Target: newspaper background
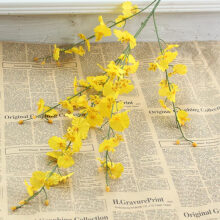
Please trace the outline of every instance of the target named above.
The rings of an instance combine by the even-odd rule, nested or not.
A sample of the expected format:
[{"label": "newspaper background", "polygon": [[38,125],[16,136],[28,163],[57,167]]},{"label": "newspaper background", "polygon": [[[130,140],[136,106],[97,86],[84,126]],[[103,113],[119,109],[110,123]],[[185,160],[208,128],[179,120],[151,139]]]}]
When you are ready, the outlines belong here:
[{"label": "newspaper background", "polygon": [[198,142],[198,147],[194,148],[182,140],[179,146],[174,144],[176,139],[181,136],[175,126],[174,116],[159,106],[158,101],[158,84],[164,76],[159,71],[153,72],[147,71],[148,63],[153,61],[159,51],[157,43],[139,43],[132,53],[136,59],[140,61],[140,66],[136,74],[131,77],[135,85],[135,90],[122,98],[127,109],[130,109],[130,126],[124,133],[125,141],[117,149],[117,153],[113,156],[113,160],[122,162],[125,170],[121,178],[110,182],[111,192],[106,194],[104,175],[97,172],[98,164],[95,158],[100,157],[98,150],[98,145],[105,130],[94,129],[90,132],[89,137],[83,145],[82,151],[74,156],[75,164],[68,172],[74,171],[74,175],[68,183],[51,188],[48,192],[50,203],[47,207],[43,205],[44,195],[40,195],[23,208],[13,212],[9,209],[27,196],[24,180],[29,180],[33,171],[38,170],[50,170],[46,153],[49,149],[47,142],[52,135],[62,136],[67,128],[69,121],[62,116],[55,119],[52,125],[38,119],[26,122],[21,126],[17,123],[19,119],[28,117],[36,112],[36,102],[42,97],[48,105],[52,105],[72,94],[72,84],[75,76],[80,78],[101,73],[96,64],[105,65],[119,56],[123,49],[122,44],[114,43],[92,44],[92,51],[83,57],[76,55],[67,55],[61,59],[62,66],[58,68],[52,60],[43,66],[33,62],[33,58],[45,56],[52,53],[52,46],[31,44],[5,42],[0,44],[0,103],[1,117],[0,144],[0,220],[65,220],[104,220],[108,219],[121,220],[150,220],[205,219],[220,220],[220,148],[219,143],[220,117],[220,95],[219,91],[220,77],[220,42],[196,42],[180,43],[178,61],[188,66],[188,73],[184,76],[175,76],[172,80],[179,85],[181,91],[177,93],[177,105],[188,111],[191,120],[183,129],[186,136]]}]

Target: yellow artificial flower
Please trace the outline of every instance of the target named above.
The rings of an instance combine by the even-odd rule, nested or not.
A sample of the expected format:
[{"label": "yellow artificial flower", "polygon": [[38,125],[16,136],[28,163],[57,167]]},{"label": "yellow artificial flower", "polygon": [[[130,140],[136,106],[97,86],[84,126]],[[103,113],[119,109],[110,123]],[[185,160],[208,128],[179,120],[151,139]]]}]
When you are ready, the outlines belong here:
[{"label": "yellow artificial flower", "polygon": [[91,102],[95,104],[95,105],[99,104],[101,100],[99,96],[97,95],[90,95],[90,98]]},{"label": "yellow artificial flower", "polygon": [[118,146],[120,142],[124,140],[122,136],[123,135],[116,134],[116,136],[110,139],[106,140],[106,139],[100,144],[99,148],[99,152],[108,151],[115,152],[115,147],[117,147]]},{"label": "yellow artificial flower", "polygon": [[170,108],[167,107],[165,103],[161,98],[159,101],[159,102],[162,108],[163,108],[169,111],[170,112],[172,112]]},{"label": "yellow artificial flower", "polygon": [[90,42],[89,41],[84,34],[78,34],[78,35],[81,39],[85,41],[88,49],[89,52],[90,50]]},{"label": "yellow artificial flower", "polygon": [[89,83],[85,80],[81,79],[79,82],[79,84],[83,87],[89,87]]},{"label": "yellow artificial flower", "polygon": [[190,118],[188,118],[188,113],[187,112],[183,110],[179,110],[177,113],[177,118],[180,124],[183,125],[185,124],[185,122],[190,120]]},{"label": "yellow artificial flower", "polygon": [[100,145],[99,148],[99,152],[107,151],[114,152],[115,150],[114,148],[118,146],[118,145],[115,144],[115,142],[113,142],[113,138],[112,138],[108,140],[105,139]]},{"label": "yellow artificial flower", "polygon": [[71,106],[73,106],[73,108],[86,108],[88,107],[88,103],[87,96],[85,95],[80,95],[82,96],[77,96],[71,99],[70,102]]},{"label": "yellow artificial flower", "polygon": [[100,41],[102,39],[103,35],[104,37],[111,36],[111,29],[106,26],[103,20],[102,16],[100,16],[98,17],[100,24],[101,25],[96,26],[94,29],[96,40],[94,41]]},{"label": "yellow artificial flower", "polygon": [[48,106],[44,106],[44,112],[46,112],[45,115],[48,116],[53,117],[58,115],[58,111],[54,109],[50,109],[50,107]]},{"label": "yellow artificial flower", "polygon": [[101,66],[102,65],[97,64],[102,70],[106,72],[106,73],[110,78],[111,79],[113,80],[116,76],[121,77],[125,74],[125,70],[121,69],[120,66],[116,65],[114,61],[110,61],[106,69]]},{"label": "yellow artificial flower", "polygon": [[120,95],[123,94],[127,94],[131,92],[134,88],[134,85],[129,83],[131,83],[131,80],[130,80],[123,78],[116,82],[116,86],[118,87],[118,91]]},{"label": "yellow artificial flower", "polygon": [[60,101],[59,104],[61,104],[61,106],[65,109],[67,109],[71,114],[73,111],[73,107],[70,102],[71,101],[65,100],[64,101]]},{"label": "yellow artificial flower", "polygon": [[181,64],[177,64],[173,66],[173,74],[178,74],[183,75],[187,73],[187,69],[186,65]]},{"label": "yellow artificial flower", "polygon": [[[119,15],[115,20],[116,21],[114,22],[119,24],[116,24],[117,27],[123,27],[125,25],[125,21],[122,21],[127,17],[123,15]],[[119,21],[120,23],[118,23]]]},{"label": "yellow artificial flower", "polygon": [[64,150],[66,147],[66,141],[63,139],[59,137],[55,136],[51,137],[48,141],[48,144],[52,149],[57,150],[61,150],[59,149]]},{"label": "yellow artificial flower", "polygon": [[[107,171],[108,169],[108,174],[111,179],[118,179],[121,175],[124,170],[124,168],[122,164],[121,163],[117,163],[109,162],[107,164],[108,168]],[[106,162],[104,166],[105,168],[106,166]]]},{"label": "yellow artificial flower", "polygon": [[80,149],[82,145],[82,141],[78,134],[78,133],[75,127],[68,127],[67,132],[64,136],[65,138],[73,143],[73,147],[72,147],[74,152],[78,152]]},{"label": "yellow artificial flower", "polygon": [[38,108],[37,113],[39,114],[43,111],[45,102],[44,101],[42,98],[40,100],[39,98],[38,104],[37,102]]},{"label": "yellow artificial flower", "polygon": [[58,61],[60,54],[60,48],[57,47],[56,44],[54,44],[53,57],[54,60],[57,61]]},{"label": "yellow artificial flower", "polygon": [[24,181],[28,194],[30,195],[28,196],[33,196],[34,192],[33,187],[27,183],[26,179],[25,182]]},{"label": "yellow artificial flower", "polygon": [[106,75],[99,75],[101,76],[97,76],[95,77],[93,76],[87,77],[87,81],[90,85],[93,88],[97,91],[102,91],[103,89],[103,87],[106,82],[108,78]]},{"label": "yellow artificial flower", "polygon": [[101,126],[103,122],[103,118],[98,111],[97,108],[91,107],[90,106],[87,110],[87,116],[86,118],[87,122],[90,124],[90,128],[91,127]]},{"label": "yellow artificial flower", "polygon": [[[138,12],[139,12],[138,6],[136,5],[132,5],[132,3],[128,1],[123,3],[122,4],[122,11],[123,15],[119,15],[115,20],[116,23],[118,23],[117,25],[115,26],[119,27],[123,27],[125,25],[125,21],[122,21],[125,19],[137,13]],[[119,23],[117,22],[120,22],[121,23]]]},{"label": "yellow artificial flower", "polygon": [[164,51],[171,50],[171,49],[179,47],[179,45],[175,44],[176,45],[173,44],[169,44],[171,45],[167,45],[167,46],[164,50]]},{"label": "yellow artificial flower", "polygon": [[90,125],[86,119],[82,117],[78,117],[74,116],[72,118],[72,125],[71,129],[76,132],[77,136],[81,139],[86,139],[87,137],[90,126]]},{"label": "yellow artificial flower", "polygon": [[79,48],[75,47],[73,47],[70,49],[64,51],[65,53],[72,54],[72,53],[79,54],[81,56],[83,56],[85,53],[85,51],[81,45]]},{"label": "yellow artificial flower", "polygon": [[178,52],[177,51],[173,52],[169,51],[166,51],[163,55],[159,55],[157,58],[157,63],[156,63],[158,68],[163,71],[163,72],[169,68],[169,64],[175,59],[178,54]]},{"label": "yellow artificial flower", "polygon": [[137,5],[132,5],[132,3],[128,1],[127,1],[123,3],[122,2],[122,7],[123,11],[122,12],[124,16],[129,17],[133,15],[134,14],[138,13],[140,10],[139,10]]},{"label": "yellow artificial flower", "polygon": [[157,64],[153,63],[149,63],[149,67],[148,70],[151,71],[156,71],[157,67]]},{"label": "yellow artificial flower", "polygon": [[63,182],[61,181],[66,182],[67,179],[71,177],[74,173],[73,172],[71,173],[67,174],[69,175],[61,176],[60,178],[60,182]]},{"label": "yellow artificial flower", "polygon": [[127,111],[113,115],[111,119],[109,121],[110,127],[116,131],[120,131],[121,133],[124,129],[128,128],[129,124],[129,118],[127,113],[129,112]]},{"label": "yellow artificial flower", "polygon": [[57,158],[57,165],[62,168],[66,168],[71,167],[74,163],[74,161],[72,157],[73,153],[73,150],[72,152],[69,148],[68,150],[63,151],[63,154]]},{"label": "yellow artificial flower", "polygon": [[170,84],[170,90],[168,86],[167,87],[163,87],[159,89],[159,94],[160,96],[164,96],[172,102],[175,102],[175,96],[177,91],[179,91],[179,89],[177,85],[175,84]]},{"label": "yellow artificial flower", "polygon": [[103,118],[104,117],[110,118],[112,110],[113,103],[114,105],[115,103],[115,97],[114,97],[110,95],[109,96],[103,97],[100,101],[100,102],[97,106],[97,107],[99,111]]},{"label": "yellow artificial flower", "polygon": [[129,76],[129,74],[132,74],[136,72],[139,66],[139,61],[136,62],[132,65],[125,65],[124,68],[125,72],[125,76]]},{"label": "yellow artificial flower", "polygon": [[107,96],[111,95],[112,96],[116,99],[118,97],[119,93],[119,88],[117,88],[115,84],[110,80],[104,85],[103,92],[103,96]]},{"label": "yellow artificial flower", "polygon": [[123,31],[115,29],[114,28],[114,33],[115,35],[118,39],[118,41],[129,43],[131,49],[133,49],[136,45],[136,40],[133,35],[132,35],[127,31]]},{"label": "yellow artificial flower", "polygon": [[52,176],[50,171],[46,172],[38,171],[36,171],[32,173],[32,177],[30,178],[30,182],[34,192],[40,189],[41,187],[46,186],[47,189],[49,189],[51,185],[52,186],[57,185],[59,182],[59,174],[53,173]]}]

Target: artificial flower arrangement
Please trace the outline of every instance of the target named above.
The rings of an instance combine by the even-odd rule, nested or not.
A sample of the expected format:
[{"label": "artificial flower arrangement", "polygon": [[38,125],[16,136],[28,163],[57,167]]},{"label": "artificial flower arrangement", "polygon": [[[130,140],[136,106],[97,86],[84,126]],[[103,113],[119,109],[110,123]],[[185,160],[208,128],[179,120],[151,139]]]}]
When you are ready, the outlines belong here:
[{"label": "artificial flower arrangement", "polygon": [[[127,1],[122,4],[122,14],[117,17],[111,26],[107,26],[103,20],[102,16],[98,17],[100,24],[94,28],[94,35],[87,38],[84,34],[79,34],[80,41],[68,48],[60,48],[54,45],[53,55],[40,58],[34,58],[34,62],[40,62],[43,66],[49,57],[53,56],[53,59],[59,64],[60,54],[77,54],[81,56],[85,55],[85,49],[82,45],[86,45],[88,53],[90,50],[90,39],[95,38],[96,43],[104,37],[112,36],[112,32],[121,43],[127,44],[126,48],[116,60],[110,61],[106,68],[99,65],[104,74],[96,76],[89,76],[85,79],[80,79],[75,78],[73,85],[73,95],[61,101],[54,106],[47,106],[42,98],[39,100],[37,114],[32,117],[25,120],[20,120],[18,123],[22,125],[26,120],[33,120],[37,118],[43,119],[52,124],[53,122],[51,118],[58,115],[57,107],[59,106],[66,110],[65,116],[71,120],[71,125],[67,130],[63,137],[52,136],[48,141],[48,144],[52,150],[46,153],[53,163],[55,164],[50,171],[34,171],[29,181],[24,180],[28,195],[28,197],[20,201],[18,205],[10,208],[14,211],[24,206],[41,193],[45,193],[45,199],[44,204],[49,206],[49,200],[46,192],[53,186],[65,181],[74,174],[62,175],[58,168],[68,168],[74,165],[73,155],[81,150],[82,143],[87,137],[90,129],[107,127],[107,133],[99,147],[99,153],[104,152],[104,158],[98,158],[100,164],[99,171],[105,173],[106,191],[110,192],[109,182],[121,177],[124,169],[122,163],[115,163],[110,157],[116,152],[118,147],[123,139],[122,132],[129,127],[129,120],[128,111],[124,109],[123,102],[119,101],[120,95],[130,93],[134,88],[129,76],[137,71],[139,64],[131,54],[132,50],[136,45],[136,39],[146,25],[150,18],[152,17],[160,52],[154,63],[149,63],[149,71],[161,70],[164,74],[165,78],[160,81],[158,94],[162,97],[159,101],[161,107],[173,113],[175,117],[176,124],[184,140],[190,142],[194,148],[198,144],[186,138],[181,127],[189,120],[187,112],[176,106],[175,102],[176,94],[179,90],[178,85],[171,82],[173,75],[178,74],[183,75],[187,73],[187,67],[183,64],[172,64],[173,60],[177,57],[178,53],[176,50],[178,44],[165,44],[165,48],[163,47],[164,43],[159,36],[155,16],[155,11],[161,0],[155,0],[144,8],[140,10],[137,5],[132,5],[132,3]],[[151,9],[135,34],[133,35],[124,29],[127,21],[151,7]],[[176,145],[180,144],[180,140],[176,140]],[[120,29],[112,29],[114,27],[122,28]]]}]

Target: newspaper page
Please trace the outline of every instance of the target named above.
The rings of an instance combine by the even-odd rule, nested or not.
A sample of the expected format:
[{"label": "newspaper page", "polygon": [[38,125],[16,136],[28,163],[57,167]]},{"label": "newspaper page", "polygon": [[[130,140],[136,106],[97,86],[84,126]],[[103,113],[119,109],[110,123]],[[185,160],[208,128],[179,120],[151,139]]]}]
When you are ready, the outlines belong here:
[{"label": "newspaper page", "polygon": [[33,58],[46,56],[52,54],[52,45],[45,45],[5,42],[0,44],[0,109],[1,113],[0,124],[0,220],[146,220],[183,220],[187,219],[220,220],[220,138],[219,134],[220,126],[220,75],[218,71],[220,67],[220,42],[193,42],[181,43],[178,49],[179,55],[176,62],[186,64],[189,72],[183,77],[174,76],[173,81],[180,86],[180,90],[177,95],[177,105],[188,111],[191,121],[183,128],[187,137],[197,142],[198,146],[194,148],[182,140],[180,145],[175,145],[175,140],[181,136],[175,125],[174,115],[161,108],[158,103],[158,83],[165,77],[160,71],[152,72],[148,71],[148,63],[154,61],[159,51],[157,43],[138,43],[132,54],[140,63],[138,71],[131,77],[136,89],[121,98],[129,112],[130,120],[130,126],[124,133],[124,142],[117,148],[117,152],[112,158],[115,162],[120,161],[124,166],[124,172],[120,179],[110,181],[111,192],[105,192],[105,175],[98,172],[99,163],[96,158],[102,156],[98,151],[98,147],[105,132],[105,128],[91,130],[88,138],[83,144],[82,150],[74,156],[75,165],[63,173],[75,172],[68,182],[51,188],[48,192],[50,202],[49,206],[43,206],[44,195],[40,195],[23,207],[14,212],[9,208],[28,196],[23,180],[29,180],[33,171],[38,170],[46,171],[51,169],[52,165],[48,164],[48,159],[44,152],[50,151],[47,141],[52,136],[63,136],[70,122],[60,113],[59,117],[55,118],[53,124],[46,123],[39,119],[27,121],[22,126],[18,125],[18,120],[27,118],[36,113],[36,104],[39,98],[43,98],[47,105],[52,105],[73,94],[73,86],[74,77],[82,78],[101,73],[97,63],[104,66],[110,61],[115,59],[122,53],[123,47],[120,43],[110,43],[92,44],[91,52],[82,57],[75,55],[67,55],[61,58],[61,66],[57,66],[51,59],[44,65],[33,62]]}]

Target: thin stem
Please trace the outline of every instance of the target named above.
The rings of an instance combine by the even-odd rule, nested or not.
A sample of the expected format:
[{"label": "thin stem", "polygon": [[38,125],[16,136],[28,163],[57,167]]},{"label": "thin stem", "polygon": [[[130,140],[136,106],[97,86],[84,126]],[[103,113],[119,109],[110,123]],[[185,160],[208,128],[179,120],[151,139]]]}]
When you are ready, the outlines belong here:
[{"label": "thin stem", "polygon": [[47,193],[44,187],[43,186],[43,190],[45,194],[45,200],[47,200],[48,196],[47,198]]}]

